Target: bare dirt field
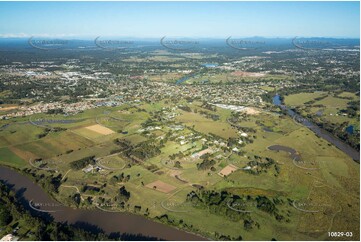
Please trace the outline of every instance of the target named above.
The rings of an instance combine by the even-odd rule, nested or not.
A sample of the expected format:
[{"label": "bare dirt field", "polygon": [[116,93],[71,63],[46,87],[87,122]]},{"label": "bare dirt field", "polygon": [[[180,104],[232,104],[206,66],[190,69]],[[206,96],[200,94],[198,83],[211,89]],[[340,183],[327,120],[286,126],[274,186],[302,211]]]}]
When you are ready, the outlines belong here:
[{"label": "bare dirt field", "polygon": [[235,76],[244,77],[262,77],[266,75],[264,73],[260,73],[246,72],[240,71],[236,71],[231,74],[231,75]]},{"label": "bare dirt field", "polygon": [[205,149],[197,153],[192,155],[192,158],[199,158],[203,155],[209,153],[213,153],[213,150],[209,148],[208,148],[206,149]]},{"label": "bare dirt field", "polygon": [[30,158],[34,159],[38,157],[34,154],[28,151],[26,151],[19,149],[14,146],[8,148],[11,150],[11,151],[22,159],[26,161],[30,159]]},{"label": "bare dirt field", "polygon": [[250,107],[245,107],[243,111],[250,115],[256,115],[260,113],[257,109]]},{"label": "bare dirt field", "polygon": [[221,170],[218,174],[223,177],[228,175],[232,173],[238,169],[236,166],[232,165],[229,165],[227,166]]},{"label": "bare dirt field", "polygon": [[154,189],[161,192],[168,193],[176,189],[176,187],[163,182],[159,180],[158,180],[156,181],[155,181],[146,185],[146,187],[151,188],[149,189]]},{"label": "bare dirt field", "polygon": [[5,111],[12,110],[18,108],[18,106],[7,106],[1,107],[0,105],[0,111]]},{"label": "bare dirt field", "polygon": [[98,133],[103,135],[107,135],[115,133],[115,132],[110,129],[105,127],[98,124],[90,126],[85,127],[85,128]]}]

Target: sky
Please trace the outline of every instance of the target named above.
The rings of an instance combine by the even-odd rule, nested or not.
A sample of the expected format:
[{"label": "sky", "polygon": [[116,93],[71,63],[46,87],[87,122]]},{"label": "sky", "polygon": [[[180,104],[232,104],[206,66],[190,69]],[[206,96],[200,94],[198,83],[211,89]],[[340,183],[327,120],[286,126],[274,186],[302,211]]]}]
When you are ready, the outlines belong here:
[{"label": "sky", "polygon": [[229,36],[246,37],[260,36],[265,37],[292,37],[296,36],[311,37],[327,37],[360,38],[360,2],[354,2],[0,2],[0,37],[25,37],[32,36],[81,37],[109,36],[146,37],[158,38],[164,36],[170,36],[224,38]]}]

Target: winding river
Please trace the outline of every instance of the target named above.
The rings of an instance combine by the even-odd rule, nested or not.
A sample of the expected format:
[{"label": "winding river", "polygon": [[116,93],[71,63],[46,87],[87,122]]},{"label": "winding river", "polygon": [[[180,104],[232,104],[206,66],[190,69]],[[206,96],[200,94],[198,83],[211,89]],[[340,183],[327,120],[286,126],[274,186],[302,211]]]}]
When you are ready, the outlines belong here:
[{"label": "winding river", "polygon": [[70,224],[82,225],[80,224],[90,225],[90,228],[98,228],[109,234],[112,233],[127,233],[137,235],[142,234],[140,235],[166,240],[188,240],[197,241],[206,239],[197,235],[185,232],[169,226],[149,220],[143,216],[125,213],[109,212],[98,210],[91,210],[75,209],[61,205],[48,195],[40,186],[36,184],[29,178],[7,167],[0,167],[0,179],[13,186],[13,189],[18,192],[22,191],[22,197],[28,201],[30,201],[28,206],[24,206],[31,211],[32,206],[39,210],[38,214],[42,214],[46,217],[52,216],[56,222],[67,222]]},{"label": "winding river", "polygon": [[315,124],[304,118],[300,115],[296,113],[285,105],[282,105],[281,100],[279,95],[275,95],[273,98],[273,104],[281,107],[281,109],[286,110],[288,114],[289,115],[300,124],[301,124],[306,127],[313,131],[315,134],[331,143],[332,144],[356,161],[360,161],[360,152],[353,148],[325,130],[324,130]]}]

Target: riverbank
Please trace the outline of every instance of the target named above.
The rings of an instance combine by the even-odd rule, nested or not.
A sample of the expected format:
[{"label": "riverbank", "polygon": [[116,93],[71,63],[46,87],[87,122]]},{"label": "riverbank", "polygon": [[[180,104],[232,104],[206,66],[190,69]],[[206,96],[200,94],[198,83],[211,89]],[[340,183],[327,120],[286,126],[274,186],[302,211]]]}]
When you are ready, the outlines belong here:
[{"label": "riverbank", "polygon": [[355,161],[359,163],[360,161],[360,152],[359,152],[341,140],[330,133],[328,131],[324,130],[317,125],[304,118],[288,107],[282,104],[281,98],[278,94],[273,97],[273,104],[280,107],[281,109],[286,111],[289,116],[293,118],[294,121],[303,126],[308,128],[312,131],[318,136],[324,139],[332,144],[349,156]]},{"label": "riverbank", "polygon": [[148,219],[139,215],[120,213],[111,213],[98,210],[87,210],[75,209],[64,206],[59,206],[59,203],[43,190],[40,186],[36,184],[29,178],[12,169],[4,167],[0,167],[0,179],[6,181],[6,183],[12,184],[15,191],[24,190],[23,195],[26,200],[31,201],[35,204],[39,205],[40,209],[50,211],[51,209],[51,212],[44,213],[45,216],[50,216],[57,222],[66,222],[69,224],[77,224],[82,223],[89,224],[98,228],[109,234],[112,233],[127,233],[136,235],[140,235],[158,238],[162,240],[182,240],[186,241],[193,240],[199,241],[208,240],[203,237],[180,230]]}]

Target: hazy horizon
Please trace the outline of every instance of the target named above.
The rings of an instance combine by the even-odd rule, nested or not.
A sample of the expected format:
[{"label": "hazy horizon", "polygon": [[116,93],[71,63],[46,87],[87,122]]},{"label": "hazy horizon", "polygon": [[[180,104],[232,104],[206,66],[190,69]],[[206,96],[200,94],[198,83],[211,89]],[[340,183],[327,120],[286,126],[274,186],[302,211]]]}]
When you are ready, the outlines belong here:
[{"label": "hazy horizon", "polygon": [[136,38],[158,38],[164,36],[187,36],[191,38],[226,38],[230,36],[243,38],[247,37],[260,36],[269,38],[318,37],[345,38],[360,38],[360,2],[0,2],[0,37],[29,37],[34,36],[43,37],[90,38],[98,36],[110,37],[117,36]]},{"label": "hazy horizon", "polygon": [[276,37],[268,36],[235,36],[215,37],[211,37],[203,36],[205,37],[191,36],[167,36],[151,37],[129,36],[108,36],[104,35],[98,36],[55,36],[57,35],[52,36],[31,35],[27,36],[0,36],[0,39],[17,39],[19,40],[24,39],[28,39],[32,37],[34,38],[53,39],[57,38],[58,39],[64,39],[71,40],[86,41],[93,40],[98,37],[107,38],[131,39],[142,40],[159,41],[159,39],[164,37],[173,38],[185,39],[212,40],[218,40],[223,41],[230,37],[240,39],[257,39],[288,40],[296,38],[315,39],[338,39],[342,40],[343,39],[348,40],[346,39],[355,40],[360,39],[360,37],[348,37],[326,36],[274,36]]}]

